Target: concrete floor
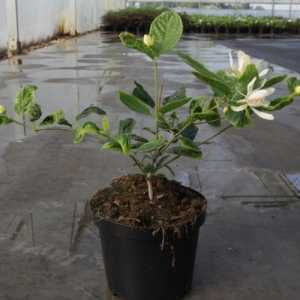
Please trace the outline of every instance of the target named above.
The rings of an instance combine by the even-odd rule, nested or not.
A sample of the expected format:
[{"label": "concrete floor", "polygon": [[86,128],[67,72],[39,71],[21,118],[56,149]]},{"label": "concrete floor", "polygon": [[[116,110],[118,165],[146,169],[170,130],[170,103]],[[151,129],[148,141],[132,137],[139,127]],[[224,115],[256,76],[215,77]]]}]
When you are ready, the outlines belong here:
[{"label": "concrete floor", "polygon": [[[298,299],[300,292],[299,276],[300,272],[300,193],[298,189],[300,166],[300,121],[300,100],[277,115],[274,122],[258,121],[253,126],[242,131],[233,129],[205,150],[204,159],[199,163],[184,160],[176,166],[176,179],[201,191],[209,200],[209,213],[206,224],[201,231],[195,273],[193,293],[185,300],[239,300]],[[78,146],[73,144],[70,136],[65,133],[45,133],[24,138],[21,127],[0,128],[0,300],[70,300],[107,299],[105,275],[97,229],[86,218],[84,212],[85,203],[97,189],[109,184],[111,178],[134,171],[126,159],[110,152],[100,151],[97,146],[90,142]],[[128,89],[136,78],[147,85],[151,84],[150,64],[142,56],[123,48],[117,43],[111,43],[110,37],[92,34],[31,53],[13,60],[0,63],[0,102],[10,107],[16,90],[25,83],[34,83],[40,87],[39,99],[48,112],[63,107],[71,118],[84,107],[95,102],[108,111],[113,120],[132,115],[115,99],[117,89]],[[188,51],[215,69],[226,67],[228,63],[228,48],[209,39],[190,35],[180,45],[181,49]],[[206,92],[206,88],[197,82],[186,67],[172,55],[167,55],[162,62],[162,73],[168,93],[177,86],[186,83],[190,94],[196,95]],[[199,135],[206,136],[213,130],[205,126]],[[148,121],[139,117],[139,124],[146,125]],[[282,71],[282,67],[274,66],[277,72]]]}]

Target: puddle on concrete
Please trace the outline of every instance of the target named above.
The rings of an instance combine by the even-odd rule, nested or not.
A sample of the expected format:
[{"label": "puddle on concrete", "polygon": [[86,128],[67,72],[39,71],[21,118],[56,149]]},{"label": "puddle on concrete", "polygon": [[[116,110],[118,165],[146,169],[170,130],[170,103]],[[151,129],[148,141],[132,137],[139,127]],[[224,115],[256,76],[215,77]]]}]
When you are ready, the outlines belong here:
[{"label": "puddle on concrete", "polygon": [[[131,115],[117,100],[116,95],[118,90],[131,88],[136,77],[147,86],[152,88],[152,78],[151,65],[145,57],[131,50],[126,49],[116,40],[116,36],[102,35],[95,33],[77,39],[69,40],[47,48],[39,49],[29,54],[0,63],[0,95],[1,103],[7,107],[10,113],[13,109],[13,102],[17,91],[26,84],[36,84],[39,88],[38,99],[44,110],[44,114],[55,111],[61,108],[65,110],[67,116],[70,120],[85,107],[91,104],[98,104],[110,113],[113,120]],[[165,81],[166,92],[171,92],[183,83],[187,85],[191,94],[197,95],[204,89],[189,72],[189,67],[184,65],[173,55],[166,55],[161,62],[161,77]],[[193,56],[197,57],[214,69],[224,68],[228,65],[227,55],[228,51],[224,46],[218,45],[206,38],[196,38],[189,37],[180,44],[180,49],[190,52]],[[17,126],[0,127],[0,140],[2,145],[6,142],[24,138],[23,129]],[[141,122],[145,121],[140,117]]]}]

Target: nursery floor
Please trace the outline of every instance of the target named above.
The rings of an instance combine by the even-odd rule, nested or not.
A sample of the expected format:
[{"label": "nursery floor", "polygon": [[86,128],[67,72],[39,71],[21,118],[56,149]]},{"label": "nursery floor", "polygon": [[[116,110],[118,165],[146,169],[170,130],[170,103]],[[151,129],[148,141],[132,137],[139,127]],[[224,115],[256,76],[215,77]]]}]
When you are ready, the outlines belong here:
[{"label": "nursery floor", "polygon": [[[300,292],[299,276],[300,272],[300,154],[300,101],[289,108],[277,114],[274,122],[264,122],[259,120],[250,128],[240,131],[230,131],[211,145],[202,162],[184,161],[176,167],[176,179],[201,191],[209,200],[209,212],[206,224],[201,230],[196,264],[193,292],[185,300],[275,300],[298,299]],[[65,133],[50,132],[24,138],[23,129],[16,127],[0,128],[0,300],[109,300],[100,245],[96,228],[90,223],[84,214],[84,206],[96,190],[109,184],[111,178],[133,170],[126,159],[116,154],[100,151],[98,146],[90,142],[77,146],[72,144],[71,137]],[[143,57],[120,47],[120,43],[113,43],[109,36],[93,34],[35,51],[26,56],[0,63],[0,102],[11,108],[14,93],[24,84],[33,83],[40,87],[39,100],[48,112],[63,107],[71,117],[92,102],[102,106],[113,120],[131,116],[116,100],[115,93],[119,88],[128,89],[135,78],[147,85],[151,85],[151,75],[146,73],[151,67]],[[222,68],[228,65],[228,48],[209,39],[190,35],[179,45],[184,50],[189,51],[213,68]],[[162,75],[169,92],[181,84],[187,84],[189,93],[197,95],[206,90],[172,54],[162,60]],[[201,136],[207,136],[213,130],[204,126]],[[285,65],[283,61],[282,67],[275,66],[275,71],[282,71]],[[148,121],[139,117],[139,122],[145,126]],[[296,61],[300,55],[294,52]]]}]

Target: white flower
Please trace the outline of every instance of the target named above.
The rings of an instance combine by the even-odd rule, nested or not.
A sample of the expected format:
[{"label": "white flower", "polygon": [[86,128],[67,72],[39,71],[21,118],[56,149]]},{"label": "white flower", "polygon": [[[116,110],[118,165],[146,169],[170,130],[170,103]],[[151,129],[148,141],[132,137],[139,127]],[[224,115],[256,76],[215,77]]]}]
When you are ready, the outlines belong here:
[{"label": "white flower", "polygon": [[271,95],[275,92],[275,88],[259,89],[254,89],[254,86],[256,82],[257,78],[255,77],[248,85],[247,90],[247,94],[244,99],[237,101],[241,105],[237,106],[230,106],[231,110],[235,111],[236,112],[240,112],[245,110],[249,108],[257,115],[262,118],[268,120],[274,120],[274,116],[272,114],[260,111],[260,110],[256,109],[262,107],[260,108],[268,107],[270,103],[265,99],[267,97]]},{"label": "white flower", "polygon": [[155,38],[151,37],[151,35],[144,35],[144,39],[143,40],[144,44],[148,47],[150,47],[154,45],[154,39]]},{"label": "white flower", "polygon": [[[252,60],[251,57],[242,51],[238,51],[237,54],[237,64],[235,64],[233,58],[232,51],[230,51],[229,54],[229,58],[231,70],[233,73],[239,76],[243,75],[247,68],[249,64],[255,64],[258,70],[259,69],[260,69],[262,64],[260,60],[256,65]],[[266,76],[271,70],[272,69],[268,67],[264,69],[259,73],[259,78]]]}]

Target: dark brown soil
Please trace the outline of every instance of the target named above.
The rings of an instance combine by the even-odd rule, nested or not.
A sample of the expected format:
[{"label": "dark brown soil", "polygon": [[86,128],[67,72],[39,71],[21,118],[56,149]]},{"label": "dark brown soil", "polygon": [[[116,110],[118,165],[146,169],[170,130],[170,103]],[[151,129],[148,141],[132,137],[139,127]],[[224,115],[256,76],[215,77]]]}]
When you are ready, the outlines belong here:
[{"label": "dark brown soil", "polygon": [[179,183],[175,181],[171,181],[161,176],[156,176],[152,178],[154,194],[154,198],[151,203],[148,197],[147,186],[144,175],[129,175],[114,179],[110,187],[104,189],[97,192],[91,200],[91,207],[95,218],[102,218],[114,221],[118,223],[140,228],[149,228],[154,230],[165,229],[171,229],[175,230],[184,225],[193,224],[206,209],[206,201],[202,195],[191,189],[183,186]]}]

